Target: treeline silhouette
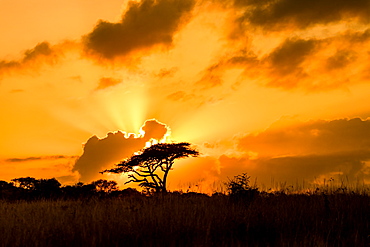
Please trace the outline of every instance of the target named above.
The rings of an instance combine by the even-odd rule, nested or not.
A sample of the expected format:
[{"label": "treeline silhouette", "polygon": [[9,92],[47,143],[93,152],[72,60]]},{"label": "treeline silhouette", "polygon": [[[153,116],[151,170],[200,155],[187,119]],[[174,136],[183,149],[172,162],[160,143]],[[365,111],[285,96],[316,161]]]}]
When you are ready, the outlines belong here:
[{"label": "treeline silhouette", "polygon": [[55,178],[47,179],[38,179],[31,177],[22,177],[13,179],[9,182],[0,180],[0,199],[7,200],[27,200],[50,199],[79,199],[95,197],[115,197],[131,195],[142,195],[142,193],[133,188],[127,188],[120,191],[117,185],[117,182],[112,180],[111,181],[100,179],[87,184],[81,182],[71,185],[62,186],[60,182]]},{"label": "treeline silhouette", "polygon": [[[120,190],[116,181],[100,179],[87,184],[80,182],[73,185],[68,185],[62,186],[60,182],[55,178],[47,179],[38,179],[31,177],[21,177],[10,180],[11,182],[0,180],[0,200],[28,200],[51,199],[82,199],[95,197],[104,198],[111,198],[129,196],[146,196],[162,194],[182,195],[187,197],[192,196],[198,196],[209,197],[209,195],[192,191],[188,191],[184,192],[180,191],[170,192],[166,191],[159,191],[154,188],[147,187],[140,192],[136,189],[131,187]],[[227,193],[215,192],[214,191],[213,196],[229,196],[233,201],[238,200],[251,201],[261,193],[257,187],[252,187],[249,185],[250,181],[250,177],[245,172],[224,183]]]}]

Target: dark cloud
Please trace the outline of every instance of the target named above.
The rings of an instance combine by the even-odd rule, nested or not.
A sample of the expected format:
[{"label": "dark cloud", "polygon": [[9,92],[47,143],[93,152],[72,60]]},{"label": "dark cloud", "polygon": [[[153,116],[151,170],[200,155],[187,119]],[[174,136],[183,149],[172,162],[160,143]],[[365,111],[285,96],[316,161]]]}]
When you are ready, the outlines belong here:
[{"label": "dark cloud", "polygon": [[114,86],[122,82],[122,79],[112,78],[108,77],[104,77],[100,79],[99,82],[98,86],[97,86],[96,90],[106,89],[106,88]]},{"label": "dark cloud", "polygon": [[302,0],[298,1],[294,0],[278,0],[274,1],[270,0],[266,1],[246,0],[235,0],[235,6],[239,8],[242,7],[246,7],[246,11],[240,21],[250,23],[251,25],[258,26],[265,28],[286,28],[286,25],[292,24],[300,28],[304,28],[319,24],[326,24],[340,21],[344,19],[350,20],[355,19],[366,24],[370,22],[370,17],[369,13],[370,7],[370,0],[356,0],[352,1],[344,0]]},{"label": "dark cloud", "polygon": [[[255,135],[250,134],[240,139],[238,147],[247,154],[244,157],[236,158],[224,156],[220,157],[220,163],[224,173],[234,173],[245,171],[250,171],[254,176],[263,177],[264,182],[272,177],[278,180],[288,181],[293,184],[296,180],[312,180],[321,176],[333,174],[341,174],[348,177],[353,181],[360,177],[365,177],[370,175],[363,173],[367,166],[366,162],[370,161],[370,120],[364,120],[357,118],[352,119],[342,119],[330,121],[313,121],[289,126],[277,124],[271,127],[265,131]],[[251,152],[259,154],[255,156],[251,156]]]},{"label": "dark cloud", "polygon": [[242,7],[251,6],[255,7],[262,6],[267,6],[276,0],[267,0],[263,1],[257,0],[234,0],[234,5],[237,7]]},{"label": "dark cloud", "polygon": [[221,168],[220,172],[222,179],[246,172],[261,184],[274,187],[281,183],[285,183],[288,185],[298,185],[303,187],[303,182],[312,183],[318,180],[327,179],[331,177],[336,179],[341,178],[345,178],[350,183],[356,182],[359,179],[370,179],[369,174],[365,171],[368,167],[365,162],[370,160],[370,151],[363,151],[361,152],[338,153],[315,155],[290,156],[278,157],[262,157],[255,159],[248,159],[248,157],[237,158],[224,155],[219,158]]},{"label": "dark cloud", "polygon": [[350,64],[356,60],[357,55],[355,52],[348,50],[338,50],[335,54],[327,59],[327,63],[326,68],[330,70],[337,69],[341,69],[345,67],[349,64]]},{"label": "dark cloud", "polygon": [[[255,50],[248,40],[253,40],[255,31],[267,37],[275,37],[272,42],[276,42],[277,32],[282,31],[281,36],[288,37],[268,54],[262,54],[256,59],[260,63],[255,63],[253,68],[246,69],[245,77],[252,77],[265,86],[279,88],[286,90],[303,89],[310,92],[325,91],[336,89],[348,89],[348,86],[368,79],[368,74],[363,62],[360,66],[354,68],[355,63],[361,61],[366,61],[366,55],[369,51],[368,46],[370,35],[369,29],[360,31],[364,24],[370,23],[370,0],[349,1],[345,0],[305,0],[301,1],[291,0],[267,0],[263,1],[253,0],[233,0],[233,6],[224,4],[224,8],[234,8],[235,18],[229,31],[229,43],[239,48],[243,45],[246,50]],[[208,74],[203,79],[213,81],[215,86],[221,85],[222,72],[217,75],[218,70]],[[324,31],[325,25],[332,24],[345,24],[349,25],[338,25],[338,29],[327,26],[328,31]],[[333,47],[337,47],[337,52],[333,51]],[[361,75],[365,75],[365,78],[357,78]],[[338,70],[342,70],[339,77]],[[319,29],[313,29],[317,25]],[[257,49],[263,50],[263,46]]]},{"label": "dark cloud", "polygon": [[[347,89],[349,85],[356,84],[368,79],[365,75],[369,75],[367,63],[369,51],[368,44],[370,40],[370,29],[362,31],[345,31],[332,37],[318,38],[304,38],[295,37],[286,39],[274,48],[268,54],[258,56],[249,50],[242,50],[231,55],[220,57],[218,61],[207,68],[202,77],[196,84],[202,86],[207,89],[219,86],[224,85],[223,76],[228,69],[235,68],[245,68],[242,77],[255,80],[262,85],[287,90],[302,89],[309,92],[326,91],[341,88]],[[365,74],[364,78],[357,77]]]},{"label": "dark cloud", "polygon": [[50,160],[67,159],[71,159],[79,157],[77,156],[68,156],[60,155],[56,155],[54,156],[43,156],[35,157],[17,158],[10,158],[5,160],[5,162],[12,162],[10,163],[17,162],[23,162],[39,160]]},{"label": "dark cloud", "polygon": [[318,42],[314,40],[292,39],[288,39],[278,47],[269,55],[267,59],[270,63],[274,71],[282,75],[293,73],[302,73],[302,70],[300,66],[307,56],[309,56],[312,51],[314,51],[315,45]]},{"label": "dark cloud", "polygon": [[0,61],[0,72],[2,72],[10,69],[17,68],[21,66],[21,63],[18,61]]},{"label": "dark cloud", "polygon": [[53,52],[53,51],[50,46],[49,43],[45,42],[43,42],[36,45],[33,49],[27,50],[24,54],[23,62],[24,61],[29,61],[34,60],[41,56],[50,56]]},{"label": "dark cloud", "polygon": [[287,155],[327,154],[330,153],[349,152],[363,150],[370,150],[370,120],[362,120],[358,118],[352,119],[344,119],[329,121],[312,121],[282,128],[273,126],[266,130],[256,135],[248,135],[239,140],[239,147],[244,150],[250,150],[258,153],[262,155],[270,155],[274,156]]},{"label": "dark cloud", "polygon": [[256,166],[260,173],[262,172],[270,175],[281,181],[285,178],[293,182],[298,179],[301,180],[306,179],[311,181],[322,176],[328,176],[338,174],[346,176],[350,181],[354,181],[365,174],[360,173],[365,166],[365,161],[370,160],[370,151],[365,151],[363,152],[335,153],[324,155],[316,155],[294,156],[288,157],[264,158],[256,160]]},{"label": "dark cloud", "polygon": [[370,40],[370,29],[366,29],[365,31],[361,32],[349,33],[345,34],[345,36],[344,37],[348,39],[349,42],[354,43],[359,43],[366,42]]},{"label": "dark cloud", "polygon": [[151,47],[155,45],[171,45],[173,36],[182,23],[183,19],[192,9],[196,0],[144,0],[140,2],[130,2],[127,10],[119,23],[112,23],[104,21],[100,21],[92,32],[85,37],[85,44],[88,50],[98,54],[103,57],[110,59],[121,55],[125,55],[135,50]]},{"label": "dark cloud", "polygon": [[84,146],[83,154],[76,162],[73,168],[73,171],[78,171],[80,175],[80,181],[85,182],[89,182],[97,178],[102,170],[110,168],[111,166],[120,161],[131,156],[135,152],[141,150],[150,139],[155,139],[159,140],[164,137],[168,130],[167,126],[155,120],[147,120],[141,129],[146,133],[142,136],[135,137],[135,135],[125,136],[125,134],[119,131],[114,133],[109,133],[106,138],[100,139],[95,136],[91,137]]},{"label": "dark cloud", "polygon": [[28,157],[26,158],[11,158],[4,160],[7,162],[24,162],[37,160],[41,160],[43,158],[39,157]]},{"label": "dark cloud", "polygon": [[0,61],[0,74],[15,69],[20,69],[26,66],[33,65],[33,64],[41,59],[46,58],[48,63],[51,64],[55,63],[57,57],[56,53],[53,49],[48,42],[43,42],[38,44],[33,48],[25,51],[23,55],[22,59],[18,60],[8,61]]},{"label": "dark cloud", "polygon": [[279,87],[287,89],[290,89],[298,87],[306,77],[311,76],[305,70],[302,64],[315,52],[317,47],[321,41],[311,39],[307,40],[294,38],[285,40],[282,44],[273,50],[266,58],[262,59],[262,63],[266,66],[267,72],[272,79],[268,81],[267,86],[275,87]]}]

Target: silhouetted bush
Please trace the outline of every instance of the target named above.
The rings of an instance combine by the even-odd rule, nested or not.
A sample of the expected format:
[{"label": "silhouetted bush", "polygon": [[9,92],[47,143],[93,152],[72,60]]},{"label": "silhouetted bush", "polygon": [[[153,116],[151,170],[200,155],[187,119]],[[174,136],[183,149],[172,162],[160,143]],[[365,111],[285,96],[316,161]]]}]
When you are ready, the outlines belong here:
[{"label": "silhouetted bush", "polygon": [[103,194],[109,194],[114,191],[117,191],[118,189],[117,182],[115,181],[111,181],[100,179],[98,180],[91,183],[91,184],[95,186],[95,191],[99,192]]},{"label": "silhouetted bush", "polygon": [[240,175],[234,176],[234,178],[233,179],[229,179],[225,184],[229,195],[232,200],[236,202],[241,201],[244,203],[250,202],[256,198],[260,193],[259,194],[258,188],[252,188],[249,183],[250,183],[250,176],[247,175],[247,173],[243,173]]}]

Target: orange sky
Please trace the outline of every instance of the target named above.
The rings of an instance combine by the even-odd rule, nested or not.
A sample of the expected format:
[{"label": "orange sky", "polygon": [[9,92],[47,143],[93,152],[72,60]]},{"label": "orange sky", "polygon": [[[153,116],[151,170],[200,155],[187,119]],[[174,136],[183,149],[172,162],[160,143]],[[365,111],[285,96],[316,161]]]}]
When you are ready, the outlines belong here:
[{"label": "orange sky", "polygon": [[[0,12],[0,115],[0,180],[9,180],[17,177],[56,178],[64,183],[87,182],[101,178],[124,181],[125,177],[117,175],[100,175],[98,171],[108,168],[144,145],[148,138],[160,138],[167,132],[167,141],[184,141],[194,143],[202,154],[200,158],[178,161],[169,178],[170,189],[199,185],[205,190],[215,188],[219,182],[246,171],[263,186],[271,186],[271,180],[301,184],[341,175],[352,181],[370,182],[370,0],[274,0],[175,0],[109,1],[91,0],[19,1],[2,0]],[[146,122],[145,133],[139,130],[149,118],[159,120]],[[117,131],[137,134],[130,137]]]}]

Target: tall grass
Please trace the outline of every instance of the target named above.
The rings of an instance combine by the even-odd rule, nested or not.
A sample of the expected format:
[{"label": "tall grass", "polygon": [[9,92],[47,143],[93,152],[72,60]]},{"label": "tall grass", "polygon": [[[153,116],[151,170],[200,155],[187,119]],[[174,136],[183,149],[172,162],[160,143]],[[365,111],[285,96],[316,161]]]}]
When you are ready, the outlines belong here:
[{"label": "tall grass", "polygon": [[368,246],[370,231],[370,199],[369,194],[333,192],[331,193],[291,194],[283,193],[265,193],[257,194],[252,198],[235,198],[220,194],[211,197],[194,193],[187,194],[175,193],[153,196],[129,196],[121,198],[96,198],[72,200],[58,200],[18,201],[14,202],[0,201],[0,246],[150,246]]}]

